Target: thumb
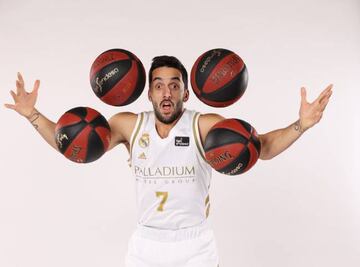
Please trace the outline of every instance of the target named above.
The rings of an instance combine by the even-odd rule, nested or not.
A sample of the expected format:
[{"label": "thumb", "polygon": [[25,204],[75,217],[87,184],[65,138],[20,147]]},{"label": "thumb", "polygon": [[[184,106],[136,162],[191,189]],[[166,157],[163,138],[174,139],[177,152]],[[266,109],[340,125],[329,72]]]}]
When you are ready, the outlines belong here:
[{"label": "thumb", "polygon": [[15,110],[15,105],[11,104],[4,104],[4,105],[6,108]]}]

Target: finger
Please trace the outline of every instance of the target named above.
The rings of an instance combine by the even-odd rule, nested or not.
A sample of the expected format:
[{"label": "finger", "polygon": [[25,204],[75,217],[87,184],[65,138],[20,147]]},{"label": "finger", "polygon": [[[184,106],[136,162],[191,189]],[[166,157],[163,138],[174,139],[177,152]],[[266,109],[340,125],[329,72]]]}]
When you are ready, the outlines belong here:
[{"label": "finger", "polygon": [[320,105],[320,108],[322,104],[326,101],[328,101],[332,94],[332,91],[328,91],[327,93],[323,95],[319,100],[319,98],[312,103],[315,105]]},{"label": "finger", "polygon": [[319,100],[325,96],[330,92],[331,92],[332,86],[332,84],[329,85],[329,86],[324,89],[317,99]]},{"label": "finger", "polygon": [[18,72],[17,75],[17,77],[19,81],[23,87],[25,86],[23,77],[22,76],[20,72]]},{"label": "finger", "polygon": [[301,102],[304,103],[306,102],[306,95],[307,95],[305,87],[301,87]]},{"label": "finger", "polygon": [[333,88],[333,84],[329,84],[323,91],[323,92],[327,92],[331,90]]},{"label": "finger", "polygon": [[25,90],[23,86],[20,82],[20,81],[17,80],[16,83],[17,93],[18,95],[26,93],[25,92]]},{"label": "finger", "polygon": [[319,104],[321,104],[322,106],[323,102],[324,102],[329,100],[332,94],[332,91],[328,91],[327,94],[326,94],[319,100]]},{"label": "finger", "polygon": [[320,103],[320,100],[330,92],[333,86],[332,84],[331,84],[327,86],[321,93],[315,101],[319,101]]},{"label": "finger", "polygon": [[329,89],[331,89],[335,86],[333,84],[329,84],[327,87]]},{"label": "finger", "polygon": [[36,80],[34,83],[33,91],[31,92],[37,93],[40,85],[40,80]]},{"label": "finger", "polygon": [[329,99],[329,96],[328,95],[324,95],[323,97],[322,95],[322,98],[316,101],[314,101],[321,105],[322,103],[328,99]]},{"label": "finger", "polygon": [[6,108],[15,110],[15,105],[11,104],[4,104],[4,105]]},{"label": "finger", "polygon": [[20,72],[18,72],[17,75],[18,80],[16,81],[16,85],[18,90],[17,91],[18,94],[22,94],[26,92],[25,89],[25,83],[23,78]]},{"label": "finger", "polygon": [[329,99],[328,99],[322,103],[320,109],[322,111],[324,111],[329,101]]},{"label": "finger", "polygon": [[17,96],[15,92],[11,90],[10,93],[15,103],[16,101],[17,103]]}]

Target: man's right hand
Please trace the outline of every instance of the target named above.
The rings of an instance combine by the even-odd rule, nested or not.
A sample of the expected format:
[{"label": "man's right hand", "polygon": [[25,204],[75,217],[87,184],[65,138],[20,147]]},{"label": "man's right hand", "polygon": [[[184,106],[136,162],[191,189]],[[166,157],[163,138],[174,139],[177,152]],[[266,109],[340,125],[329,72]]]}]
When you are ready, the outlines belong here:
[{"label": "man's right hand", "polygon": [[30,93],[25,90],[25,86],[24,81],[22,76],[19,72],[17,75],[16,86],[16,93],[12,90],[11,89],[10,93],[14,100],[14,104],[5,104],[5,107],[12,109],[16,111],[21,115],[28,118],[30,117],[35,108],[35,104],[37,99],[38,91],[40,85],[40,81],[36,80],[34,84],[33,89]]},{"label": "man's right hand", "polygon": [[40,85],[40,81],[38,80],[35,81],[33,88],[31,92],[27,92],[25,89],[24,81],[22,76],[19,72],[17,75],[16,88],[16,93],[12,90],[10,93],[14,100],[14,104],[5,104],[5,108],[13,109],[21,115],[27,118],[27,119],[46,141],[49,144],[57,150],[58,150],[54,137],[56,124],[48,119],[35,109],[36,99],[37,101],[38,90]]}]

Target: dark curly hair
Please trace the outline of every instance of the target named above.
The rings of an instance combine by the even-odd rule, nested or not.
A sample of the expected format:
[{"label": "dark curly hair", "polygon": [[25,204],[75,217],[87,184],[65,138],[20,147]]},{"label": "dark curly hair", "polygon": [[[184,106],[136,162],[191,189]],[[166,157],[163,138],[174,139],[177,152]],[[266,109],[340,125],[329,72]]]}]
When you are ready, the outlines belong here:
[{"label": "dark curly hair", "polygon": [[176,57],[172,56],[162,55],[164,56],[158,56],[153,58],[150,70],[149,71],[149,84],[151,83],[153,76],[152,78],[152,73],[156,68],[163,67],[171,67],[177,69],[181,72],[182,76],[182,81],[183,79],[185,89],[188,89],[188,74],[184,66]]}]

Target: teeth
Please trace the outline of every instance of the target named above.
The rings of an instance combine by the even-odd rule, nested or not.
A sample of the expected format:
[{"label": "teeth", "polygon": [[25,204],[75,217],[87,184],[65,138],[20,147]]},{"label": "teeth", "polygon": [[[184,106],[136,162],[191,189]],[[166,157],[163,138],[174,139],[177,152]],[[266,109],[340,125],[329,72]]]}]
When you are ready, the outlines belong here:
[{"label": "teeth", "polygon": [[171,103],[164,103],[163,102],[162,107],[171,107]]}]

